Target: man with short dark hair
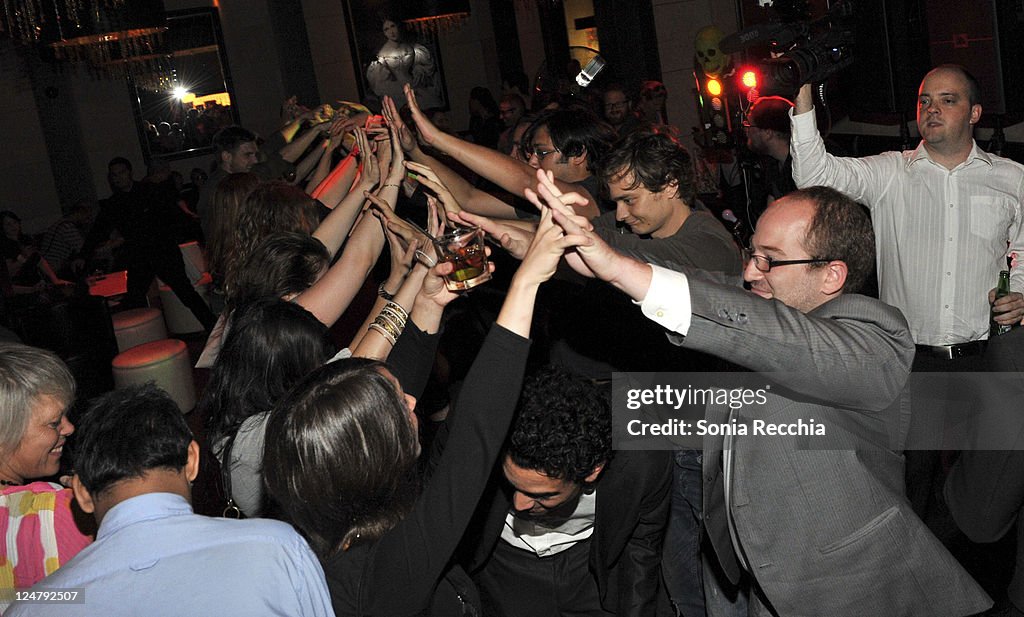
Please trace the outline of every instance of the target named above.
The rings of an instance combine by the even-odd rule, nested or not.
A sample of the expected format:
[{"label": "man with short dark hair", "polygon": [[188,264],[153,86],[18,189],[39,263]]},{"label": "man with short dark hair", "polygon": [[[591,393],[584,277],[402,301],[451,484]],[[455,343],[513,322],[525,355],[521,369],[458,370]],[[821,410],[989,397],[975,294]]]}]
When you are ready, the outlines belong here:
[{"label": "man with short dark hair", "polygon": [[81,509],[95,516],[99,525],[96,541],[61,568],[35,586],[32,591],[79,591],[81,603],[15,603],[6,614],[11,616],[134,615],[276,615],[333,616],[323,571],[309,546],[289,525],[276,521],[256,519],[243,521],[194,515],[191,505],[191,484],[199,469],[199,448],[175,402],[153,385],[116,390],[96,400],[79,427],[72,487]]},{"label": "man with short dark hair", "polygon": [[256,134],[240,126],[229,126],[220,130],[213,136],[212,143],[214,147],[217,165],[201,188],[196,208],[204,235],[208,236],[212,228],[212,198],[221,180],[231,174],[250,172],[258,160],[259,149]]},{"label": "man with short dark hair", "polygon": [[484,605],[503,617],[544,615],[653,616],[660,592],[660,552],[669,505],[670,460],[666,452],[611,451],[611,415],[605,393],[594,385],[551,366],[529,380],[521,396],[518,413],[511,430],[501,468],[505,491],[496,484],[484,498],[480,534],[466,536],[473,554],[471,567],[480,586]]},{"label": "man with short dark hair", "polygon": [[624,136],[638,125],[638,119],[632,108],[632,102],[624,87],[617,84],[608,85],[602,94],[603,116],[605,120],[616,132],[620,137]]},{"label": "man with short dark hair", "polygon": [[[902,489],[902,450],[910,414],[904,393],[915,348],[905,319],[895,308],[855,293],[871,266],[874,247],[870,221],[857,204],[833,190],[821,187],[795,192],[768,207],[755,233],[744,275],[751,292],[727,283],[729,279],[687,268],[675,272],[616,253],[563,205],[579,196],[555,196],[550,185],[537,187],[575,247],[571,265],[610,283],[641,304],[642,313],[669,331],[672,339],[687,349],[700,350],[764,375],[770,383],[763,404],[734,409],[724,404],[709,404],[705,420],[718,427],[762,421],[781,426],[816,421],[825,427],[825,435],[760,435],[736,431],[711,433],[704,437],[704,527],[722,571],[736,585],[744,572],[751,585],[751,615],[973,615],[992,603],[912,512]],[[708,615],[718,615],[715,603],[709,602]]]},{"label": "man with short dark hair", "polygon": [[505,127],[499,138],[498,145],[498,150],[504,154],[513,156],[513,132],[520,120],[526,114],[526,104],[523,98],[518,94],[513,92],[504,95],[499,102],[498,106],[499,112],[499,116]]},{"label": "man with short dark hair", "polygon": [[793,104],[785,98],[774,96],[764,96],[754,101],[747,113],[747,118],[744,124],[748,149],[757,155],[756,180],[748,179],[748,195],[751,202],[747,215],[752,228],[756,223],[757,219],[766,206],[796,189],[792,176],[792,158],[790,154],[790,129],[789,110],[793,108]]}]

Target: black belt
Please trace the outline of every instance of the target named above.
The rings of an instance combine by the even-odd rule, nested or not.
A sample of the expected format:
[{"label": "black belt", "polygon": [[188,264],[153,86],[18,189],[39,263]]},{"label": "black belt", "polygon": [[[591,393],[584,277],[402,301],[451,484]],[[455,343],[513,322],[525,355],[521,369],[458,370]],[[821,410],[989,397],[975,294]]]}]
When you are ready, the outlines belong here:
[{"label": "black belt", "polygon": [[983,340],[978,340],[953,345],[943,346],[916,345],[916,352],[920,354],[950,360],[958,358],[983,355],[987,345],[987,341]]}]

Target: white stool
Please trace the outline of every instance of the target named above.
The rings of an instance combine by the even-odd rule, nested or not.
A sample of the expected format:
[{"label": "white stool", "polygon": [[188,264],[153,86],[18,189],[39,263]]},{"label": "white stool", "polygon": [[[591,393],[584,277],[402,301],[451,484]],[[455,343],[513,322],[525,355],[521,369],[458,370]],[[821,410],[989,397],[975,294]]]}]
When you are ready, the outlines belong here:
[{"label": "white stool", "polygon": [[[189,308],[184,305],[170,287],[158,279],[158,291],[168,330],[174,334],[188,334],[203,331],[203,327]],[[204,273],[200,279],[193,284],[196,291],[208,303],[208,290],[213,278],[208,274]]]},{"label": "white stool", "polygon": [[140,308],[119,312],[112,315],[112,320],[119,351],[123,352],[131,348],[148,342],[167,338],[167,332],[160,309],[151,308]]},{"label": "white stool", "polygon": [[130,386],[144,384],[151,381],[168,393],[177,404],[182,413],[188,413],[194,408],[196,401],[194,381],[191,365],[185,343],[177,339],[164,339],[139,345],[117,355],[112,362],[112,369],[115,387],[119,389]]}]

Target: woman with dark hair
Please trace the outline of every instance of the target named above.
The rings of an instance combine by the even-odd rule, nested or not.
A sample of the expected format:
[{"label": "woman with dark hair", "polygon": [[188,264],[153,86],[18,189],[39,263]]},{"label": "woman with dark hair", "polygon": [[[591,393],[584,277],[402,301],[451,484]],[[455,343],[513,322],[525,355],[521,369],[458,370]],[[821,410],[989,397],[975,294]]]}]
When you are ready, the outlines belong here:
[{"label": "woman with dark hair", "polygon": [[260,183],[260,178],[255,173],[233,173],[217,184],[211,205],[211,227],[209,235],[206,239],[206,257],[208,270],[217,288],[223,288],[229,266],[232,262],[237,241],[238,220],[244,202]]},{"label": "woman with dark hair", "polygon": [[299,232],[311,236],[320,224],[320,211],[316,201],[300,189],[280,180],[259,184],[245,199],[232,229],[234,235],[233,252],[227,271],[225,291],[231,293],[234,282],[234,272],[270,234],[280,232]]},{"label": "woman with dark hair", "polygon": [[[362,175],[350,194],[318,226],[315,201],[300,190],[283,183],[267,183],[260,186],[248,197],[238,220],[236,253],[230,266],[225,287],[229,305],[208,340],[197,367],[209,367],[215,361],[220,342],[230,317],[230,309],[242,299],[251,299],[271,292],[275,297],[287,297],[307,309],[323,324],[332,326],[350,304],[378,259],[386,239],[379,222],[373,216],[364,216],[356,223],[370,190],[380,184],[375,196],[392,204],[396,201],[400,184],[405,174],[401,149],[392,157],[387,139],[378,143],[378,154],[372,154],[364,131],[357,129],[356,136],[362,155]],[[326,250],[325,266],[344,243],[346,248],[331,268],[314,269]],[[281,242],[280,232],[291,232],[308,237],[308,242],[296,238]]]},{"label": "woman with dark hair", "polygon": [[269,236],[258,246],[236,273],[236,282],[226,300],[226,311],[230,313],[235,308],[249,302],[264,298],[279,298],[290,302],[317,282],[326,272],[331,259],[326,248],[319,240],[309,235],[298,232],[278,232]]},{"label": "woman with dark hair", "polygon": [[233,313],[232,325],[198,406],[199,411],[206,424],[212,450],[220,462],[234,502],[246,516],[255,517],[263,512],[262,465],[263,445],[268,412],[291,386],[332,357],[335,351],[327,337],[327,328],[301,306],[272,297],[239,305]]},{"label": "woman with dark hair", "polygon": [[[545,209],[534,241],[515,275],[496,322],[468,374],[456,408],[447,448],[419,496],[410,491],[419,447],[413,406],[424,381],[397,368],[403,379],[401,384],[380,365],[346,366],[345,361],[320,368],[297,385],[272,411],[268,422],[264,470],[267,490],[298,529],[303,532],[322,560],[337,615],[462,615],[479,611],[472,585],[465,573],[448,565],[487,483],[515,410],[529,348],[529,334],[537,288],[552,275],[567,243]],[[396,368],[412,356],[419,360],[418,375],[430,367],[443,307],[456,296],[446,290],[440,276],[453,270],[448,262],[434,267],[418,295],[411,320],[389,358]]]}]

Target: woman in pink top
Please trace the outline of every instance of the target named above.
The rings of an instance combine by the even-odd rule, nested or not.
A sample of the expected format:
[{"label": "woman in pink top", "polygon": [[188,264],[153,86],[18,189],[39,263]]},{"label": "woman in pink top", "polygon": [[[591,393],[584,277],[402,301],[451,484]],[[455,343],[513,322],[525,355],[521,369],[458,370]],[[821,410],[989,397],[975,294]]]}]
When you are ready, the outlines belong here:
[{"label": "woman in pink top", "polygon": [[11,599],[9,590],[27,588],[54,571],[92,541],[76,527],[71,508],[71,491],[51,482],[31,482],[35,479],[54,477],[60,470],[60,460],[66,439],[75,430],[65,415],[74,397],[75,383],[66,366],[51,352],[18,344],[0,343],[0,538],[4,538],[4,545],[0,550],[0,609]]}]

